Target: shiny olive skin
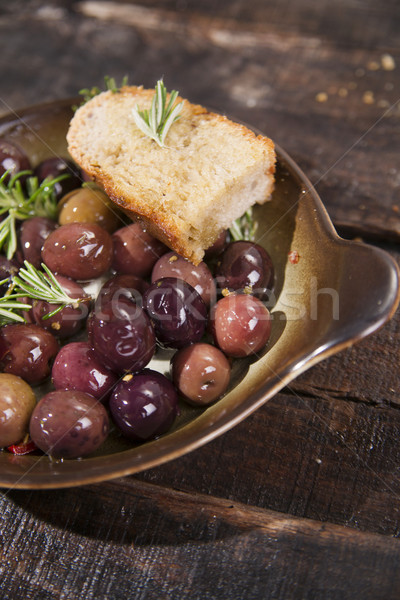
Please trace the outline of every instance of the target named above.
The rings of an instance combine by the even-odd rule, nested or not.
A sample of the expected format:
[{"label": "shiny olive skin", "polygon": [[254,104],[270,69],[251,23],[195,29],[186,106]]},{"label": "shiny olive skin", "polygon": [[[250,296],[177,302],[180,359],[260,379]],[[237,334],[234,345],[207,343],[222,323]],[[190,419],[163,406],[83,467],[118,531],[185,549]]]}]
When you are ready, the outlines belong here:
[{"label": "shiny olive skin", "polygon": [[207,307],[198,292],[187,282],[179,278],[165,277],[154,282],[143,296],[143,306],[152,321],[158,342],[163,346],[173,348],[181,348],[191,343],[195,343],[200,341],[205,331],[207,322]]},{"label": "shiny olive skin", "polygon": [[22,379],[16,375],[2,373],[0,376],[0,448],[20,442],[29,431],[29,423],[31,415],[36,405],[36,397],[31,387]]},{"label": "shiny olive skin", "polygon": [[274,270],[272,261],[269,255],[263,247],[256,243],[242,240],[240,241],[231,242],[225,249],[219,260],[215,273],[216,278],[218,282],[219,289],[227,289],[231,291],[244,290],[261,298],[268,297],[268,291],[272,291],[274,280]]},{"label": "shiny olive skin", "polygon": [[144,279],[131,275],[115,275],[106,281],[101,288],[96,300],[96,308],[110,301],[118,301],[119,298],[123,297],[131,301],[135,302],[138,306],[142,306],[142,298],[145,292],[151,286]]},{"label": "shiny olive skin", "polygon": [[97,308],[90,316],[87,323],[88,339],[100,361],[108,368],[119,374],[123,374],[127,372],[136,372],[142,369],[149,363],[155,352],[156,344],[154,329],[148,316],[142,308],[124,297],[115,301],[111,301]]},{"label": "shiny olive skin", "polygon": [[115,388],[110,398],[109,405],[111,415],[115,424],[125,436],[133,441],[142,442],[153,439],[169,430],[178,414],[178,396],[173,384],[163,375],[151,369],[145,369],[139,373],[133,376],[129,374],[123,378]]},{"label": "shiny olive skin", "polygon": [[169,250],[163,243],[152,236],[146,231],[142,227],[139,223],[133,223],[116,231],[112,236],[114,249],[113,254],[112,268],[118,273],[123,274],[130,274],[145,278],[151,274],[151,271],[158,258]]},{"label": "shiny olive skin", "polygon": [[263,349],[269,339],[271,330],[271,320],[269,311],[259,299],[249,294],[230,294],[217,302],[212,308],[210,315],[210,327],[215,343],[227,356],[239,358],[255,354]]},{"label": "shiny olive skin", "polygon": [[197,343],[179,350],[173,357],[171,363],[171,373],[173,382],[188,403],[197,406],[203,406],[211,404],[224,394],[229,384],[231,369],[230,364],[228,360],[221,350],[210,344],[204,343]]},{"label": "shiny olive skin", "polygon": [[110,233],[113,233],[117,228],[121,226],[121,220],[118,212],[109,198],[101,189],[93,187],[85,187],[74,190],[62,198],[59,204],[59,212],[58,221],[60,225],[77,222],[92,223],[96,223]]},{"label": "shiny olive skin", "polygon": [[186,259],[174,252],[168,252],[158,259],[152,270],[151,280],[154,282],[164,277],[173,277],[183,279],[193,287],[199,294],[207,306],[216,300],[216,286],[211,271],[205,263],[201,262],[196,266]]},{"label": "shiny olive skin", "polygon": [[49,332],[34,324],[18,324],[6,325],[0,329],[0,366],[3,372],[19,376],[23,378],[28,383],[33,385],[41,383],[49,376],[52,362],[59,350],[59,344],[55,337]]},{"label": "shiny olive skin", "polygon": [[43,245],[42,256],[43,262],[55,273],[77,280],[84,280],[95,279],[107,271],[111,265],[113,244],[110,234],[98,225],[93,223],[71,223],[59,227],[47,238]]},{"label": "shiny olive skin", "polygon": [[43,300],[28,300],[32,307],[29,312],[30,320],[53,334],[60,339],[66,339],[77,333],[84,325],[89,312],[91,302],[91,298],[86,294],[81,286],[75,281],[60,275],[55,275],[56,279],[71,299],[77,299],[82,300],[76,306],[72,304],[67,305],[54,315],[48,318],[45,317],[58,307],[55,305]]},{"label": "shiny olive skin", "polygon": [[53,384],[56,389],[63,389],[78,390],[89,394],[104,403],[108,398],[114,386],[118,380],[117,376],[103,365],[96,355],[88,342],[71,342],[63,347],[59,352],[54,362],[52,370],[52,380]]},{"label": "shiny olive skin", "polygon": [[81,171],[73,161],[60,157],[51,157],[44,160],[35,167],[34,173],[40,182],[47,178],[55,178],[65,174],[69,176],[56,183],[53,187],[57,200],[61,200],[66,194],[80,186],[82,182],[82,178]]},{"label": "shiny olive skin", "polygon": [[14,144],[4,139],[0,139],[0,178],[7,170],[9,173],[5,179],[4,183],[8,184],[9,178],[21,171],[31,170],[31,164],[29,159],[23,150]]},{"label": "shiny olive skin", "polygon": [[86,456],[97,450],[107,437],[109,430],[109,420],[108,415],[103,405],[91,395],[75,390],[58,390],[47,393],[39,402],[32,413],[30,423],[30,435],[37,447],[54,458],[64,458],[68,459]]},{"label": "shiny olive skin", "polygon": [[51,219],[44,217],[33,217],[22,222],[19,234],[20,246],[23,260],[27,260],[29,262],[35,267],[39,269],[41,267],[42,259],[41,253],[42,251],[43,245],[48,236],[57,228],[57,223]]}]

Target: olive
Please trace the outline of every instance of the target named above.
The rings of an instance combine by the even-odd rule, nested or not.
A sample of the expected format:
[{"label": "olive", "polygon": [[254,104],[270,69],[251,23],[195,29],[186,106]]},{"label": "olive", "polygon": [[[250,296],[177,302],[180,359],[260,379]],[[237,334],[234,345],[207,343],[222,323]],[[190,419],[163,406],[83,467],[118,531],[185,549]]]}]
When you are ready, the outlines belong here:
[{"label": "olive", "polygon": [[211,272],[206,263],[201,262],[196,266],[186,259],[174,252],[168,252],[159,258],[153,268],[151,278],[152,282],[165,277],[173,277],[183,279],[193,287],[199,294],[208,307],[216,298],[216,286]]},{"label": "olive", "polygon": [[112,266],[115,271],[120,274],[131,274],[142,278],[150,275],[153,267],[157,261],[168,249],[164,244],[142,228],[141,223],[133,223],[119,229],[112,235],[113,243],[113,257]]},{"label": "olive", "polygon": [[[20,172],[20,171],[31,170],[31,164],[29,159],[23,150],[14,144],[3,139],[0,139],[0,178],[8,170],[8,174],[5,178],[4,183],[7,184],[10,178]],[[23,178],[21,182],[23,182]]]},{"label": "olive", "polygon": [[17,323],[6,325],[0,329],[0,367],[5,373],[20,376],[29,383],[33,385],[41,383],[47,378],[50,373],[52,363],[59,349],[59,345],[55,337],[49,332],[34,324],[27,324]]},{"label": "olive", "polygon": [[204,343],[196,343],[181,349],[174,355],[171,364],[171,371],[173,382],[180,392],[190,404],[202,406],[210,404],[219,398],[226,390],[229,384],[231,368],[228,360],[221,350],[210,344]]},{"label": "olive", "polygon": [[256,354],[263,349],[269,339],[271,330],[271,317],[269,311],[259,299],[249,294],[230,294],[221,299],[212,307],[210,315],[210,329],[216,345],[228,356],[237,358]]},{"label": "olive", "polygon": [[110,233],[113,233],[121,224],[121,219],[118,211],[104,191],[98,188],[92,187],[82,187],[82,188],[74,190],[62,198],[59,207],[60,210],[58,220],[60,225],[78,222],[95,223],[99,225]]},{"label": "olive", "polygon": [[50,234],[43,244],[42,255],[43,262],[55,273],[79,280],[87,280],[96,278],[105,273],[111,266],[113,246],[111,235],[96,223],[70,223],[61,226]]},{"label": "olive", "polygon": [[74,390],[56,390],[48,393],[37,404],[32,414],[30,422],[30,435],[37,447],[47,454],[55,458],[78,458],[94,452],[105,440],[109,431],[109,419],[105,408],[99,401],[89,394]]},{"label": "olive", "polygon": [[22,224],[20,230],[20,240],[22,256],[23,259],[28,261],[35,267],[40,269],[42,260],[41,257],[41,252],[44,242],[50,234],[57,226],[56,222],[49,218],[37,216],[26,220]]},{"label": "olive", "polygon": [[35,395],[31,387],[22,379],[15,375],[2,373],[0,376],[0,447],[8,446],[20,442],[28,432],[30,417],[36,405],[36,400]]},{"label": "olive", "polygon": [[68,175],[68,177],[56,183],[53,188],[58,201],[70,191],[80,187],[82,179],[80,168],[72,161],[62,157],[51,157],[46,159],[45,159],[35,167],[34,173],[40,182],[47,178],[53,179],[62,175]]}]

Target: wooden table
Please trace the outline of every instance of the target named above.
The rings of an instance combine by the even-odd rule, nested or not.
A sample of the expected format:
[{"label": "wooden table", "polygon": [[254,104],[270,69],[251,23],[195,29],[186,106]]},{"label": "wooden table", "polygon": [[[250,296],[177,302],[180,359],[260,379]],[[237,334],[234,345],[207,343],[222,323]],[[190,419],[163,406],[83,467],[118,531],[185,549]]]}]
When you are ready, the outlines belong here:
[{"label": "wooden table", "polygon": [[[161,467],[107,483],[56,491],[5,491],[1,498],[0,598],[13,599],[212,599],[396,599],[400,597],[400,381],[399,369],[400,319],[397,314],[382,330],[357,345],[312,368],[240,425],[202,448]],[[296,160],[316,186],[339,232],[386,248],[398,261],[400,234],[400,5],[397,0],[329,0],[311,1],[235,0],[163,0],[98,2],[15,0],[0,3],[1,113],[46,100],[75,95],[83,86],[102,85],[104,74],[152,87],[159,77],[193,101],[216,107],[266,132]]]}]

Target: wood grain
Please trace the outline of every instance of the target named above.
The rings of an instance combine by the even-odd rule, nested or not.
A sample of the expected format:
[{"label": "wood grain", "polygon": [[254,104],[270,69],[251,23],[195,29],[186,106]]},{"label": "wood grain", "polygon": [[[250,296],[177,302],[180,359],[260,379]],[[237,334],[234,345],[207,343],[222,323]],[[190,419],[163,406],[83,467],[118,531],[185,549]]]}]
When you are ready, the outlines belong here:
[{"label": "wood grain", "polygon": [[[355,532],[350,536],[345,528],[299,519],[221,499],[169,490],[129,479],[85,488],[77,495],[72,489],[56,492],[11,492],[2,507],[2,521],[11,524],[8,537],[3,540],[3,552],[0,568],[4,598],[76,598],[76,589],[87,599],[132,597],[141,599],[172,598],[199,600],[219,598],[235,600],[266,598],[335,598],[396,599],[400,590],[400,577],[398,569],[398,541],[371,534]],[[40,543],[40,554],[33,551],[31,525],[35,521],[35,541]],[[35,572],[45,573],[46,577],[35,578]],[[51,515],[46,507],[50,502],[52,507]]]},{"label": "wood grain", "polygon": [[[3,42],[2,112],[40,101],[75,95],[80,88],[101,84],[105,73],[120,78],[127,73],[131,81],[152,87],[157,78],[164,74],[166,82],[194,101],[215,107],[264,131],[291,154],[316,186],[336,223],[348,232],[398,241],[400,233],[399,197],[400,175],[397,158],[400,150],[400,80],[399,75],[400,55],[396,41],[400,11],[398,4],[391,2],[378,7],[372,2],[321,2],[317,11],[311,3],[298,3],[292,0],[284,3],[261,2],[205,3],[200,6],[185,2],[57,2],[47,5],[34,1],[13,3],[0,14],[0,30]],[[389,70],[383,58],[387,55],[392,57],[394,68]],[[18,31],[27,28],[30,36],[18,36]],[[26,68],[26,56],[32,57],[30,70]]]},{"label": "wood grain", "polygon": [[[105,599],[255,600],[292,598],[358,600],[399,598],[400,474],[400,372],[400,313],[380,332],[307,371],[248,419],[224,435],[187,456],[136,476],[84,488],[39,492],[8,491],[0,496],[0,597],[6,599]],[[192,100],[220,110],[267,133],[295,159],[318,190],[340,232],[347,237],[360,236],[383,246],[399,263],[400,215],[400,75],[399,43],[400,5],[397,0],[322,0],[317,3],[310,0],[219,0],[121,0],[110,2],[16,0],[0,3],[1,75],[0,114],[39,102],[76,95],[78,89],[102,84],[105,74],[151,87],[162,74],[167,84]]]}]

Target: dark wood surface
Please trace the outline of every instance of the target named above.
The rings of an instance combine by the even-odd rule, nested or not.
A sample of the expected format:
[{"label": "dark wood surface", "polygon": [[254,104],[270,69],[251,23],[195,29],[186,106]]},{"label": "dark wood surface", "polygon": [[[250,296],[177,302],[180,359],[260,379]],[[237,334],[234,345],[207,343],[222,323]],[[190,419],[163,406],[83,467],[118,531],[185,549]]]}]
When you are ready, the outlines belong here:
[{"label": "dark wood surface", "polygon": [[[400,374],[400,319],[398,314],[377,333],[309,370],[244,422],[204,447],[170,463],[135,476],[95,485],[56,491],[5,491],[0,498],[0,597],[10,599],[212,599],[387,599],[400,597]],[[316,186],[338,230],[347,237],[359,236],[386,249],[399,261],[400,219],[400,6],[397,0],[320,0],[246,0],[180,0],[92,2],[0,1],[1,114],[35,103],[75,95],[80,88],[102,84],[104,74],[152,87],[159,76],[191,100],[219,109],[266,132],[294,158]]]}]

